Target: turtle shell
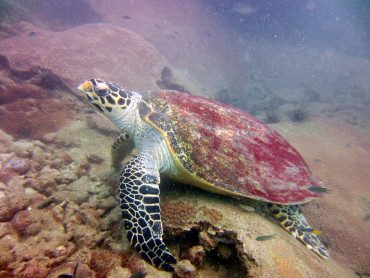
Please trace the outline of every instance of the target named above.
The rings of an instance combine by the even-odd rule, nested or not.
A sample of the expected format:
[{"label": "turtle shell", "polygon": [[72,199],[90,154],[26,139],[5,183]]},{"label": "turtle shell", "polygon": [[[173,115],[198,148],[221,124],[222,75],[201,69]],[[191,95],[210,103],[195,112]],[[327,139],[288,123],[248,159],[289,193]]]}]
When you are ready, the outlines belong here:
[{"label": "turtle shell", "polygon": [[139,110],[143,119],[163,134],[168,146],[177,166],[178,174],[174,177],[183,182],[211,191],[229,195],[244,196],[268,202],[283,204],[296,204],[306,202],[313,198],[321,196],[318,189],[322,189],[320,182],[314,177],[301,155],[277,132],[270,127],[245,112],[213,100],[193,95],[170,91],[156,91],[148,93],[143,96],[144,101]]}]

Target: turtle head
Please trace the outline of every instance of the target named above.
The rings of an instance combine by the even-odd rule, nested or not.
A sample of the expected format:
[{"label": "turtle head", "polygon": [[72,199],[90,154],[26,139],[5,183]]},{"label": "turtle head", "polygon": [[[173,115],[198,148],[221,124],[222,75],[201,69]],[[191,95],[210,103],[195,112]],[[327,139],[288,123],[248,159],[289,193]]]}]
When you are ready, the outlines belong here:
[{"label": "turtle head", "polygon": [[78,89],[84,93],[91,104],[96,107],[99,111],[103,113],[114,122],[117,118],[121,118],[131,109],[134,104],[134,99],[133,92],[130,92],[124,89],[120,86],[110,82],[99,80],[101,79],[89,79],[80,85]]}]

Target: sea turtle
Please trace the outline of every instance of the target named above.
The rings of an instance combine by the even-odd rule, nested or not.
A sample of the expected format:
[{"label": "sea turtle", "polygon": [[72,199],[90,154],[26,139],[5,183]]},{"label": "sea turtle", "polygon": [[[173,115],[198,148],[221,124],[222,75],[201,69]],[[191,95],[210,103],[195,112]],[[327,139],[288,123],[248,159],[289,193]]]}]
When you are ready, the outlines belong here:
[{"label": "sea turtle", "polygon": [[128,239],[134,247],[147,261],[160,268],[171,271],[176,260],[162,240],[162,229],[159,194],[160,174],[164,174],[175,180],[216,193],[231,196],[253,198],[265,203],[267,208],[281,226],[304,244],[322,257],[327,258],[328,252],[317,236],[317,230],[312,229],[301,212],[299,205],[320,196],[328,190],[312,174],[302,156],[279,134],[271,128],[243,111],[207,98],[173,91],[157,91],[142,93],[127,90],[116,84],[96,79],[89,79],[78,87],[86,96],[89,102],[110,119],[122,133],[113,144],[113,166],[117,167],[120,163],[126,145],[133,143],[140,153],[124,166],[119,181],[119,198]]}]

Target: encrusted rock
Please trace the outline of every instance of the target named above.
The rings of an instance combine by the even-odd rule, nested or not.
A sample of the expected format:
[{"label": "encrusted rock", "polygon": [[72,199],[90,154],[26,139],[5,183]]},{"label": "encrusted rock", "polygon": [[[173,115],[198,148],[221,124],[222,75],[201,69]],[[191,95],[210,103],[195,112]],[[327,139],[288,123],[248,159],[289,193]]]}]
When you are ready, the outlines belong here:
[{"label": "encrusted rock", "polygon": [[0,225],[0,239],[6,235],[12,232],[12,230],[11,226],[9,222],[1,222]]},{"label": "encrusted rock", "polygon": [[12,219],[15,214],[19,211],[26,209],[30,202],[30,199],[26,197],[21,195],[12,194],[8,194],[1,198],[0,207],[0,221],[8,221]]},{"label": "encrusted rock", "polygon": [[61,158],[62,158],[63,163],[66,165],[68,165],[73,162],[73,160],[71,156],[67,153],[63,153]]},{"label": "encrusted rock", "polygon": [[57,137],[58,136],[54,133],[48,133],[46,134],[40,139],[44,142],[48,144],[55,143],[55,141]]},{"label": "encrusted rock", "polygon": [[12,157],[3,164],[3,168],[6,169],[10,169],[15,172],[21,175],[23,175],[27,173],[30,169],[31,167],[31,163],[29,159],[25,158],[20,158],[15,156],[13,157]]},{"label": "encrusted rock", "polygon": [[95,278],[95,274],[86,264],[82,263],[78,263],[75,273],[75,277],[78,278]]},{"label": "encrusted rock", "polygon": [[5,190],[6,189],[6,185],[2,182],[0,182],[0,191]]},{"label": "encrusted rock", "polygon": [[17,176],[17,173],[16,173],[11,169],[7,168],[9,169],[0,169],[0,181],[6,183],[11,179],[16,176]]},{"label": "encrusted rock", "polygon": [[71,156],[67,153],[64,153],[60,156],[56,156],[58,157],[53,158],[50,164],[50,166],[51,168],[60,169],[64,166],[68,165],[73,162],[73,160]]},{"label": "encrusted rock", "polygon": [[[47,262],[46,258],[41,258],[37,257],[39,258],[34,258],[28,261],[22,262],[21,261],[18,265],[17,263],[17,267],[14,272],[13,270],[13,275],[16,277],[47,277],[48,274],[50,269],[46,266]],[[56,276],[50,276],[54,278]]]},{"label": "encrusted rock", "polygon": [[42,176],[38,178],[38,179],[31,183],[31,186],[37,191],[47,195],[54,191],[54,188],[56,185],[57,184],[55,179],[54,179],[49,176]]},{"label": "encrusted rock", "polygon": [[195,218],[197,211],[196,204],[191,204],[179,201],[174,202],[168,201],[170,202],[162,202],[161,207],[161,212],[163,221],[165,225],[172,226],[182,226],[186,224],[188,220],[195,219]]},{"label": "encrusted rock", "polygon": [[113,269],[121,267],[121,264],[122,258],[120,255],[107,250],[95,250],[92,252],[91,267],[103,277],[105,276],[106,277],[109,272]]},{"label": "encrusted rock", "polygon": [[148,270],[149,269],[146,263],[143,259],[141,259],[134,254],[130,254],[130,253],[123,258],[122,263],[122,267],[130,269],[132,273],[146,273]]},{"label": "encrusted rock", "polygon": [[104,162],[104,158],[101,157],[97,155],[93,154],[86,156],[87,161],[92,164],[100,164]]},{"label": "encrusted rock", "polygon": [[[36,66],[47,72],[46,80],[52,80],[51,85],[58,86],[63,89],[63,85],[69,85],[71,90],[75,89],[76,85],[88,76],[99,76],[103,78],[111,78],[116,82],[121,81],[125,86],[142,90],[156,87],[155,81],[158,77],[163,67],[168,64],[167,60],[146,40],[134,33],[118,26],[107,24],[96,24],[92,25],[84,25],[57,32],[40,30],[31,38],[26,34],[13,37],[8,40],[2,40],[0,44],[0,55],[4,55],[9,62],[10,67],[20,71],[28,71]],[[50,89],[50,85],[45,82],[38,82],[41,87]],[[75,41],[72,49],[65,41]],[[121,49],[122,45],[126,46],[121,52],[117,53],[117,49]],[[76,106],[75,99],[73,104],[63,106]],[[147,77],[139,79],[138,74]],[[94,66],[100,64],[99,69]],[[131,65],[123,68],[122,65]],[[68,9],[64,7],[60,10]],[[57,112],[53,110],[53,115]]]},{"label": "encrusted rock", "polygon": [[213,209],[204,208],[202,211],[206,217],[207,216],[210,219],[213,224],[217,224],[219,222],[223,219],[223,216],[221,212],[217,210]]},{"label": "encrusted rock", "polygon": [[[2,120],[2,128],[12,135],[16,138],[41,138],[46,133],[57,130],[71,120],[73,116],[70,106],[66,105],[64,101],[56,98],[51,98],[50,94],[46,94],[47,91],[31,85],[27,85],[23,86],[15,86],[11,88],[11,94],[13,98],[13,101],[2,105],[5,109],[0,109],[0,117]],[[38,95],[38,99],[32,97],[31,93],[23,98],[15,98],[13,97],[25,91],[29,92],[31,91]],[[26,114],[25,107],[28,107]]]},{"label": "encrusted rock", "polygon": [[92,258],[92,256],[93,250],[85,246],[81,246],[70,258],[71,261],[75,261],[79,263],[80,264],[90,265]]},{"label": "encrusted rock", "polygon": [[90,196],[88,192],[80,190],[69,190],[68,186],[65,190],[58,191],[52,194],[52,198],[54,198],[57,203],[62,202],[65,200],[70,200],[77,204],[81,204],[85,202],[89,199]]},{"label": "encrusted rock", "polygon": [[72,277],[73,277],[76,270],[77,264],[76,262],[69,262],[54,268],[49,274],[47,277],[48,278],[56,278],[63,277],[63,275],[69,275]]},{"label": "encrusted rock", "polygon": [[65,256],[67,254],[67,250],[65,246],[61,245],[57,247],[51,251],[48,255],[50,257],[55,258]]},{"label": "encrusted rock", "polygon": [[41,230],[42,228],[42,224],[39,217],[40,215],[27,210],[22,210],[17,213],[13,218],[11,224],[12,222],[12,227],[16,230],[19,235],[24,236],[34,236],[38,234]]},{"label": "encrusted rock", "polygon": [[91,165],[86,161],[84,161],[80,163],[77,168],[75,172],[76,173],[78,177],[80,177],[84,176],[88,174],[91,168]]},{"label": "encrusted rock", "polygon": [[130,278],[132,274],[132,273],[129,269],[118,266],[119,267],[116,267],[109,272],[107,278]]},{"label": "encrusted rock", "polygon": [[199,241],[204,248],[208,251],[212,250],[216,247],[216,243],[210,236],[206,231],[201,231],[199,234]]},{"label": "encrusted rock", "polygon": [[53,180],[57,183],[60,183],[62,179],[62,175],[58,170],[51,168],[47,165],[42,169],[40,173],[43,177],[45,179]]},{"label": "encrusted rock", "polygon": [[191,264],[189,260],[183,260],[179,262],[178,262],[176,266],[175,265],[174,277],[179,278],[190,278],[197,277],[197,272],[195,267]]},{"label": "encrusted rock", "polygon": [[[0,251],[1,249],[0,256],[0,269],[6,269],[9,264],[15,260],[15,259],[11,252],[11,247],[7,244],[1,241],[0,242]],[[0,272],[0,277],[3,277],[1,274]]]},{"label": "encrusted rock", "polygon": [[81,191],[85,191],[92,194],[99,194],[102,189],[103,186],[102,186],[101,182],[93,181],[87,176],[84,176],[69,185],[68,188],[72,190]]},{"label": "encrusted rock", "polygon": [[199,267],[200,265],[201,267],[205,254],[206,254],[205,249],[204,247],[200,245],[195,245],[197,246],[193,246],[184,252],[181,256],[182,259],[187,259],[193,264]]},{"label": "encrusted rock", "polygon": [[221,259],[226,260],[230,259],[234,254],[233,250],[228,246],[222,243],[219,243],[217,246],[216,250],[217,254]]},{"label": "encrusted rock", "polygon": [[[79,178],[78,177],[75,173],[71,167],[69,167],[65,169],[61,169],[60,172],[62,176],[61,183],[67,184],[75,181]],[[75,163],[71,163],[73,168],[74,165],[73,164]]]}]

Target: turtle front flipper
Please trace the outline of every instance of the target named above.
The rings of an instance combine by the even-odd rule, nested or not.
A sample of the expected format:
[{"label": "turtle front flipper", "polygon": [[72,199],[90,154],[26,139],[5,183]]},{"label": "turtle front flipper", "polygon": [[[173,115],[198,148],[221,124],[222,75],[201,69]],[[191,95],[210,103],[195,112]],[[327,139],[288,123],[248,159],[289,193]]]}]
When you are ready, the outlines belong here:
[{"label": "turtle front flipper", "polygon": [[173,271],[173,264],[176,264],[176,259],[165,245],[162,239],[163,232],[160,213],[159,194],[159,188],[160,178],[158,169],[153,164],[148,154],[143,153],[129,161],[124,167],[119,182],[120,192],[119,197],[126,230],[128,238],[134,248],[148,261],[154,265],[167,271]]},{"label": "turtle front flipper", "polygon": [[120,133],[115,140],[112,146],[111,153],[112,163],[111,165],[114,169],[119,170],[122,161],[132,150],[134,146],[133,142],[128,135],[124,133]]},{"label": "turtle front flipper", "polygon": [[307,221],[302,212],[299,205],[282,205],[271,203],[266,204],[271,213],[281,226],[291,234],[305,245],[311,250],[318,254],[322,257],[327,259],[329,257],[327,249],[321,242],[317,234],[321,233],[317,230],[313,229]]}]

